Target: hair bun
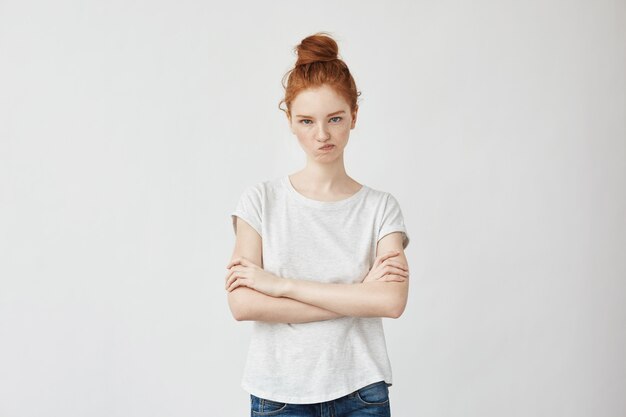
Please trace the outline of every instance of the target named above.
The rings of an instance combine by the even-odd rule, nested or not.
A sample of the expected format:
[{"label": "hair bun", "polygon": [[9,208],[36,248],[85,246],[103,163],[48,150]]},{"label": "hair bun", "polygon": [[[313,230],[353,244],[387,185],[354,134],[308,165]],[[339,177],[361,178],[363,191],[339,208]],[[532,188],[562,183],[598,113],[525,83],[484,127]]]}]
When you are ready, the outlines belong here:
[{"label": "hair bun", "polygon": [[295,66],[305,65],[315,62],[324,62],[338,60],[338,46],[335,40],[326,32],[320,32],[302,39],[301,43],[294,48],[298,56]]},{"label": "hair bun", "polygon": [[[329,86],[347,102],[352,112],[356,112],[358,108],[357,99],[361,93],[357,89],[354,79],[343,59],[339,57],[337,42],[326,32],[318,32],[303,39],[293,50],[298,56],[295,66],[286,72],[282,79],[282,84],[285,90],[285,96],[279,101],[279,109],[285,112],[291,120],[291,106],[295,98],[303,91],[309,88],[317,88],[323,85]],[[280,107],[284,102],[286,109]]]}]

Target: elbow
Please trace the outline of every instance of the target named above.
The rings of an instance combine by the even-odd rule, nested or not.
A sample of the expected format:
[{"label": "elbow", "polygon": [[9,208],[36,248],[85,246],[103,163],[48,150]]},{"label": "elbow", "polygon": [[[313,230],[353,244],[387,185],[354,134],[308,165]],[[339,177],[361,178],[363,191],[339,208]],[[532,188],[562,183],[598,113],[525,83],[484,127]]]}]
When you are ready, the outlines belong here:
[{"label": "elbow", "polygon": [[232,309],[231,307],[231,311],[233,318],[237,321],[244,321],[248,320],[247,315],[242,309]]},{"label": "elbow", "polygon": [[249,309],[250,303],[246,302],[245,297],[245,291],[241,291],[241,288],[238,288],[228,293],[228,301],[230,310],[233,317],[236,321],[243,321],[250,320],[250,313]]},{"label": "elbow", "polygon": [[407,289],[408,288],[392,284],[398,284],[396,283],[379,283],[371,284],[380,286],[373,291],[375,298],[372,300],[375,305],[375,312],[372,316],[398,319],[404,312],[407,302],[408,294]]},{"label": "elbow", "polygon": [[387,317],[390,318],[396,319],[400,317],[404,312],[406,305],[406,299],[403,299],[399,300],[394,300],[389,304],[389,308],[387,313]]},{"label": "elbow", "polygon": [[243,321],[248,320],[247,317],[248,317],[246,311],[245,313],[245,308],[243,308],[239,306],[236,307],[231,304],[230,308],[231,310],[232,317],[237,321]]},{"label": "elbow", "polygon": [[399,306],[395,306],[388,312],[388,316],[387,317],[395,319],[399,318],[402,315],[404,311],[404,307]]}]

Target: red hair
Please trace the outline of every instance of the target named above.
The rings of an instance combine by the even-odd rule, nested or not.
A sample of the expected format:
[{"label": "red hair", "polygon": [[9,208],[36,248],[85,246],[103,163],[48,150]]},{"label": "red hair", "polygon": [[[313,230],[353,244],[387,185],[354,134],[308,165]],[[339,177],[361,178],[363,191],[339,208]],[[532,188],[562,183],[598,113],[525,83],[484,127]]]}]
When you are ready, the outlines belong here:
[{"label": "red hair", "polygon": [[[335,40],[326,32],[319,32],[303,39],[294,49],[298,57],[294,67],[286,73],[282,80],[282,84],[285,90],[285,96],[279,103],[279,108],[290,116],[291,103],[300,92],[308,88],[314,88],[325,84],[330,86],[347,101],[353,113],[358,106],[357,99],[361,93],[357,91],[355,82],[345,62],[338,57],[338,46]],[[283,101],[288,109],[281,108]],[[285,79],[288,75],[287,83],[285,85]]]}]

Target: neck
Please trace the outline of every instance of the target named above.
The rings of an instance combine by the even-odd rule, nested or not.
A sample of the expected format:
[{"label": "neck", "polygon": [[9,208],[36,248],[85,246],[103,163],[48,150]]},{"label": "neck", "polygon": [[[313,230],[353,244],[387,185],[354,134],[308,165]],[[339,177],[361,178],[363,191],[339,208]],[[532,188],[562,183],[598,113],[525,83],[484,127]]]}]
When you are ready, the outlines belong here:
[{"label": "neck", "polygon": [[356,186],[360,185],[347,175],[343,162],[335,164],[319,164],[309,161],[303,169],[291,175],[291,178],[304,189],[321,193],[332,193],[345,191],[347,189],[351,190]]}]

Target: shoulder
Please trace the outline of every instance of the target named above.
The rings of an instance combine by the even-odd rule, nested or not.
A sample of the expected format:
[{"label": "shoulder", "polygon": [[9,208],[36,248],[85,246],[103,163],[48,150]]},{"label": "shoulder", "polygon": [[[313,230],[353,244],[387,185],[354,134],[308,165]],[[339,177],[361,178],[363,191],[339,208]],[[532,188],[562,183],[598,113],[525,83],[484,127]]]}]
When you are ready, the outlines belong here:
[{"label": "shoulder", "polygon": [[265,179],[248,185],[243,188],[242,194],[253,195],[261,196],[266,194],[270,190],[276,187],[278,183],[277,179]]},{"label": "shoulder", "polygon": [[377,202],[383,209],[388,206],[399,206],[398,200],[395,197],[391,192],[386,191],[372,187],[368,187],[368,191],[367,196],[372,204],[372,202]]},{"label": "shoulder", "polygon": [[379,202],[377,214],[378,224],[377,228],[378,232],[377,241],[381,241],[386,236],[394,232],[401,232],[401,234],[390,237],[385,240],[382,247],[384,248],[388,246],[406,248],[410,240],[407,229],[404,222],[404,217],[399,203],[395,196],[390,192],[377,190],[378,194]]},{"label": "shoulder", "polygon": [[284,182],[281,177],[277,177],[256,182],[246,186],[242,189],[240,200],[249,202],[259,207],[263,207],[268,203],[279,198],[282,194],[284,190]]}]

